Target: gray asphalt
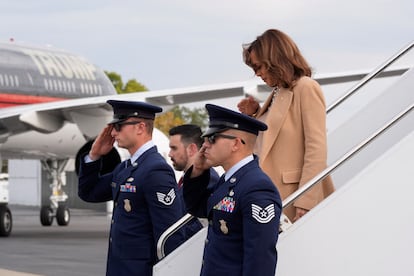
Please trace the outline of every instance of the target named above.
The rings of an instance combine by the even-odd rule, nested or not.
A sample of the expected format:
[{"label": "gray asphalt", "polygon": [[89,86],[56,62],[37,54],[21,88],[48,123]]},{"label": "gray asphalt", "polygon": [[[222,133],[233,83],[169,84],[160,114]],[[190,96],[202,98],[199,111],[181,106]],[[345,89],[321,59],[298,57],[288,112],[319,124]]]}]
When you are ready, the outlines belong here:
[{"label": "gray asphalt", "polygon": [[0,276],[7,275],[5,270],[9,270],[48,276],[84,276],[105,275],[106,257],[107,251],[110,220],[105,213],[93,211],[76,209],[77,210],[70,209],[71,215],[71,219],[68,226],[58,226],[54,220],[52,226],[46,227],[41,226],[39,218],[40,209],[18,206],[9,206],[11,210],[13,218],[13,225],[12,234],[8,237],[4,238],[0,238]]}]

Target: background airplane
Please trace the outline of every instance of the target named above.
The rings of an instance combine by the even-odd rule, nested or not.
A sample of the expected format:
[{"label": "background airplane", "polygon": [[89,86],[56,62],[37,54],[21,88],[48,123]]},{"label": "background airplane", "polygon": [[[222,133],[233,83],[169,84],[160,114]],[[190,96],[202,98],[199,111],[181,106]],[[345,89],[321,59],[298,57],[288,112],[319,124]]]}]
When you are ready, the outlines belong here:
[{"label": "background airplane", "polygon": [[[21,45],[14,43],[0,43],[0,108],[4,108],[9,111],[18,106],[43,103],[90,96],[115,95],[116,91],[104,72],[89,62],[85,58],[60,50],[48,47],[40,47]],[[34,124],[30,125],[26,124],[23,117],[19,124],[11,118],[4,120],[0,125],[0,143],[2,159],[19,158],[38,158],[42,160],[44,166],[53,175],[51,205],[42,207],[40,216],[42,225],[51,225],[55,213],[58,225],[68,225],[70,217],[69,209],[63,204],[67,197],[61,188],[62,182],[61,176],[68,159],[66,155],[54,150],[50,151],[38,147],[30,135],[24,134],[16,138],[21,137],[23,145],[31,145],[33,149],[27,149],[23,152],[21,145],[14,145],[11,137],[35,129],[40,133],[53,132],[63,127],[63,121],[60,125],[57,120],[38,117],[39,121],[48,124],[42,129],[37,128]],[[0,203],[0,236],[6,236],[10,234],[12,227],[12,218],[10,210],[7,206],[8,196],[4,178],[2,181]],[[65,140],[59,140],[62,148],[69,147]],[[7,142],[12,145],[6,153],[3,146]],[[65,136],[69,139],[74,136]],[[49,158],[52,153],[53,159]]]},{"label": "background airplane", "polygon": [[[14,43],[0,44],[0,106],[5,108],[0,108],[0,153],[2,159],[38,159],[49,174],[50,183],[42,183],[42,189],[51,187],[50,203],[40,206],[40,223],[45,226],[51,225],[55,216],[59,226],[69,225],[70,213],[65,203],[68,197],[63,190],[65,182],[65,171],[73,170],[77,167],[75,161],[80,154],[88,150],[93,140],[112,115],[112,108],[105,103],[109,99],[143,101],[162,106],[164,110],[177,105],[228,99],[234,99],[252,95],[260,100],[266,97],[270,89],[257,80],[243,82],[133,93],[117,95],[111,83],[103,71],[81,57],[60,50],[20,45]],[[355,72],[344,74],[333,74],[316,77],[319,83],[326,85],[359,80],[365,76],[368,72]],[[0,236],[9,236],[12,229],[12,216],[6,200],[0,198]],[[168,160],[168,138],[159,131],[154,130],[154,139],[162,155]],[[125,152],[118,149],[111,152],[107,159],[108,169],[125,157]],[[387,71],[384,76],[399,75],[403,69]]]}]

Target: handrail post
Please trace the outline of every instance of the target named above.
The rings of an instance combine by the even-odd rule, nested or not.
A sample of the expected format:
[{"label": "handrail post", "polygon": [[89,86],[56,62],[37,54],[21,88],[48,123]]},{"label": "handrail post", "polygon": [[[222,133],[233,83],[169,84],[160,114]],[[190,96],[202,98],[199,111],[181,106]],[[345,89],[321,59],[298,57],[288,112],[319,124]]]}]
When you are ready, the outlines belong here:
[{"label": "handrail post", "polygon": [[157,255],[159,260],[163,259],[165,256],[165,244],[168,238],[172,235],[180,228],[184,225],[188,223],[194,216],[191,216],[193,215],[187,213],[186,215],[185,215],[172,225],[163,232],[158,240],[157,245]]}]

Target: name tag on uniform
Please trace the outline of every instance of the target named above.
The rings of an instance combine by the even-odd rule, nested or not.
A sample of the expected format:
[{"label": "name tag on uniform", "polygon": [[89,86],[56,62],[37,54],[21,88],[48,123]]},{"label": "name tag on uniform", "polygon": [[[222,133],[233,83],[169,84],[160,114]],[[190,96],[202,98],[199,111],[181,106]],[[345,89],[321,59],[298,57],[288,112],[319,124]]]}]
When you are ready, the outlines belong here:
[{"label": "name tag on uniform", "polygon": [[213,209],[218,210],[219,210],[231,213],[234,211],[235,206],[235,202],[233,197],[224,197],[221,201],[214,206]]},{"label": "name tag on uniform", "polygon": [[136,186],[134,185],[128,184],[128,183],[124,185],[120,185],[120,190],[121,192],[125,192],[136,193]]}]

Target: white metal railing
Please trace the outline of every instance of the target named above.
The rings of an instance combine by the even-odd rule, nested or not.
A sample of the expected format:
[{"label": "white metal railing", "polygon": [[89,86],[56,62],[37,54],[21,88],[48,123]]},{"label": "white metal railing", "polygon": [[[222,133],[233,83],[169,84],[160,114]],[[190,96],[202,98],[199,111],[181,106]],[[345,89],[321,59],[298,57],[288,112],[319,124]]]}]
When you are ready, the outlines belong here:
[{"label": "white metal railing", "polygon": [[326,112],[328,113],[332,111],[334,109],[340,104],[352,95],[371,80],[382,72],[389,66],[405,54],[414,47],[414,41],[410,43],[382,64],[367,75],[359,82],[348,90],[344,95],[340,97],[335,101],[328,107]]},{"label": "white metal railing", "polygon": [[321,172],[299,189],[287,197],[282,203],[283,209],[293,203],[296,199],[315,185],[329,175],[346,161],[362,149],[389,128],[401,119],[406,115],[413,110],[414,106],[414,102],[410,106],[401,112],[374,133],[352,149],[345,154],[335,162],[327,168]]},{"label": "white metal railing", "polygon": [[191,216],[193,215],[187,213],[186,215],[185,215],[172,225],[164,231],[162,235],[160,237],[157,243],[157,255],[159,260],[160,260],[165,257],[165,244],[168,238],[172,235],[191,220],[194,216]]}]

